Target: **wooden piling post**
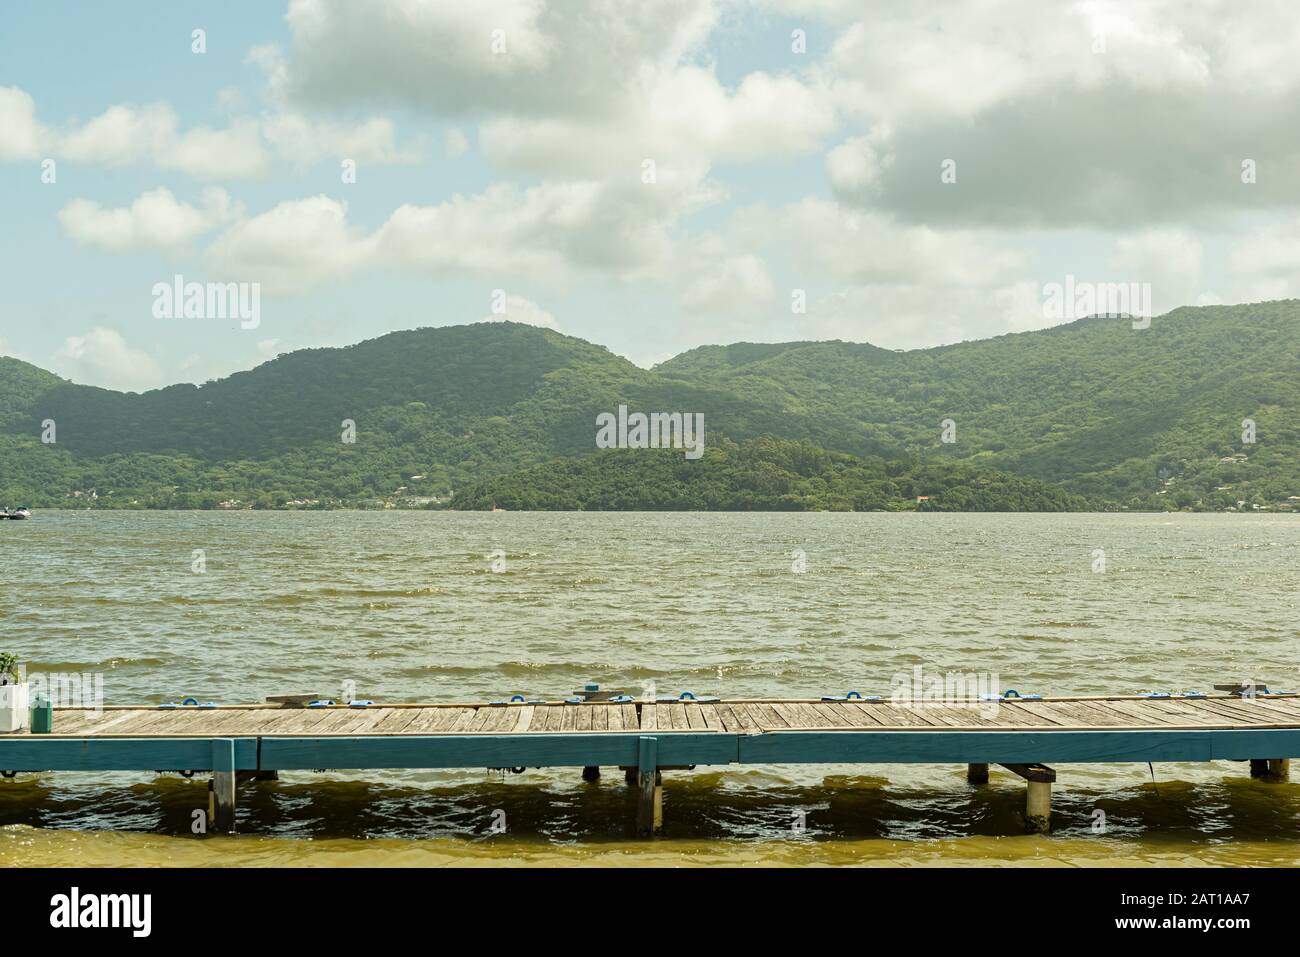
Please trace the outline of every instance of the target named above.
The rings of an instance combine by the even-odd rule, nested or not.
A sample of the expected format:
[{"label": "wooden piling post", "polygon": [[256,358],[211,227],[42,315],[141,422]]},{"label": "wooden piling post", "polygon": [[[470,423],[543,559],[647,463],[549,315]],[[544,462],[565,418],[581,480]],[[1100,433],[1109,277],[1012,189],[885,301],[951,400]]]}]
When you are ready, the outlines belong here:
[{"label": "wooden piling post", "polygon": [[1046,833],[1050,831],[1052,785],[1056,778],[1056,772],[1051,768],[1041,764],[1003,764],[1002,766],[1025,779],[1027,783],[1026,813],[1025,818],[1027,833]]},{"label": "wooden piling post", "polygon": [[623,768],[625,775],[625,782],[630,785],[638,785],[638,768],[634,766],[628,766]]},{"label": "wooden piling post", "polygon": [[1052,785],[1049,781],[1027,781],[1026,828],[1028,833],[1046,833],[1050,831],[1051,805],[1051,795]]},{"label": "wooden piling post", "polygon": [[985,763],[971,763],[967,765],[967,783],[974,785],[982,785],[989,783],[989,764]]},{"label": "wooden piling post", "polygon": [[582,780],[586,782],[595,782],[600,780],[600,768],[597,766],[584,766],[582,772]]},{"label": "wooden piling post", "polygon": [[637,833],[644,836],[651,836],[662,828],[662,778],[657,765],[657,738],[644,736],[639,739]]},{"label": "wooden piling post", "polygon": [[209,817],[211,830],[218,833],[229,833],[235,831],[236,783],[235,756],[235,747],[233,739],[218,739],[213,741],[213,778],[211,783]]},{"label": "wooden piling post", "polygon": [[1256,778],[1273,781],[1290,781],[1290,759],[1250,759],[1250,773],[1252,778]]}]

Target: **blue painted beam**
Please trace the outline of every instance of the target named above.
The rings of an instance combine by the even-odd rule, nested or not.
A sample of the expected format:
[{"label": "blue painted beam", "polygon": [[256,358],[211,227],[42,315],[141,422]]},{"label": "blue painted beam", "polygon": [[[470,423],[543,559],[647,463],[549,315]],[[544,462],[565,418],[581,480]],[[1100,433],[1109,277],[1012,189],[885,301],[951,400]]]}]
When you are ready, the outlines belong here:
[{"label": "blue painted beam", "polygon": [[1268,756],[1280,758],[1300,755],[1300,729],[1231,729],[1196,731],[1179,730],[998,732],[892,731],[773,732],[739,737],[739,762],[747,764],[814,763],[1079,763],[1204,761]]},{"label": "blue painted beam", "polygon": [[[639,766],[640,756],[639,733],[616,733],[416,736],[412,735],[340,737],[265,737],[261,739],[261,768],[266,770],[319,769],[604,766]],[[717,732],[656,732],[658,765],[729,764],[738,760],[737,735]]]},{"label": "blue painted beam", "polygon": [[[41,771],[257,770],[605,766],[641,766],[641,733],[608,733],[493,735],[265,737],[258,738],[67,738],[39,735],[0,736],[0,770]],[[657,766],[802,763],[835,764],[860,763],[1073,763],[1203,761],[1229,759],[1300,757],[1300,729],[1240,729],[1206,730],[1074,731],[795,731],[754,734],[656,731]]]},{"label": "blue painted beam", "polygon": [[233,740],[233,770],[252,770],[257,768],[257,738],[110,738],[106,737],[62,738],[43,735],[0,736],[0,770],[33,771],[91,771],[214,770],[215,742]]}]

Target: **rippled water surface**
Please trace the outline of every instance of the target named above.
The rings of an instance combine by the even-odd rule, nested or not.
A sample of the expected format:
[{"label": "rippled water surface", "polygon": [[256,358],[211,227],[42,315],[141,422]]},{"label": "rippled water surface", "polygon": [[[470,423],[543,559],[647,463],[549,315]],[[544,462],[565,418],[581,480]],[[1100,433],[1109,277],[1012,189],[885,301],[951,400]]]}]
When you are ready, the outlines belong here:
[{"label": "rippled water surface", "polygon": [[[1300,518],[1286,515],[594,514],[517,513],[166,513],[42,512],[29,521],[0,523],[0,565],[7,597],[0,604],[0,647],[19,652],[32,670],[103,672],[107,704],[162,702],[187,694],[231,704],[299,690],[336,695],[344,679],[375,701],[475,700],[519,693],[554,697],[591,681],[636,693],[651,679],[660,691],[734,696],[889,693],[893,677],[913,670],[997,673],[1003,687],[1054,694],[1199,688],[1247,677],[1300,688]],[[204,781],[136,774],[48,774],[0,781],[0,864],[807,864],[1293,864],[1300,863],[1300,786],[1251,781],[1243,763],[1088,766],[1060,768],[1051,837],[1019,836],[1024,784],[1001,771],[984,790],[966,786],[963,769],[949,766],[753,767],[666,773],[664,837],[651,843],[633,840],[634,798],[617,772],[585,785],[574,768],[500,777],[487,771],[286,773],[280,783],[240,786],[240,837],[197,838],[190,835],[191,811],[207,804]],[[496,810],[505,811],[506,834],[488,831]],[[1106,811],[1106,833],[1092,832],[1094,809]],[[191,571],[201,548],[207,572]]]}]

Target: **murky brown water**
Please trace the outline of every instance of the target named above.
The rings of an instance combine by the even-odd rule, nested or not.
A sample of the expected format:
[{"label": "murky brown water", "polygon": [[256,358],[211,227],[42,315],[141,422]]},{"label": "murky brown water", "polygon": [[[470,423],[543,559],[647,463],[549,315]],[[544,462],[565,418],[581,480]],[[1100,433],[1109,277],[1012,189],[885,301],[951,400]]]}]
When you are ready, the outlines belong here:
[{"label": "murky brown water", "polygon": [[[512,693],[556,695],[591,681],[637,693],[648,679],[664,694],[685,690],[726,696],[888,693],[894,676],[912,670],[994,672],[1004,687],[1055,694],[1194,688],[1247,677],[1300,689],[1300,521],[1293,516],[1143,515],[849,515],[44,512],[25,523],[0,524],[0,566],[8,599],[0,605],[0,646],[19,652],[33,670],[103,672],[107,703],[160,702],[189,694],[230,704],[299,689],[335,695],[345,679],[376,701],[497,698]],[[617,773],[585,785],[574,768],[501,777],[485,771],[292,773],[276,784],[242,786],[238,838],[191,836],[191,811],[206,804],[205,781],[135,774],[30,774],[0,782],[0,864],[468,864],[1290,864],[1300,863],[1300,786],[1252,782],[1241,763],[1208,765],[1155,765],[1097,765],[1061,767],[1050,838],[1018,836],[1024,785],[1002,772],[986,790],[967,787],[962,768],[930,766],[707,768],[666,775],[666,837],[650,843],[632,839],[633,798]],[[1106,811],[1106,833],[1092,831],[1094,809]],[[505,812],[506,834],[489,832],[497,811]],[[806,554],[806,573],[792,572],[796,548]],[[203,551],[207,572],[192,572],[196,548]],[[1098,548],[1105,549],[1106,571],[1093,572]],[[505,553],[505,571],[491,570],[497,549]]]}]

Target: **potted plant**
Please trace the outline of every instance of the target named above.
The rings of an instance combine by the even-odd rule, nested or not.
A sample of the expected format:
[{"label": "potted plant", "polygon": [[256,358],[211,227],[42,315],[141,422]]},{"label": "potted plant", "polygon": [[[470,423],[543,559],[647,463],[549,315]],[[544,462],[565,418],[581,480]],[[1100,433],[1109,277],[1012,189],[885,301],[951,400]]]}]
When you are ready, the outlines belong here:
[{"label": "potted plant", "polygon": [[16,655],[0,652],[0,733],[19,731],[27,727],[29,723],[29,688],[18,666],[18,659]]}]

